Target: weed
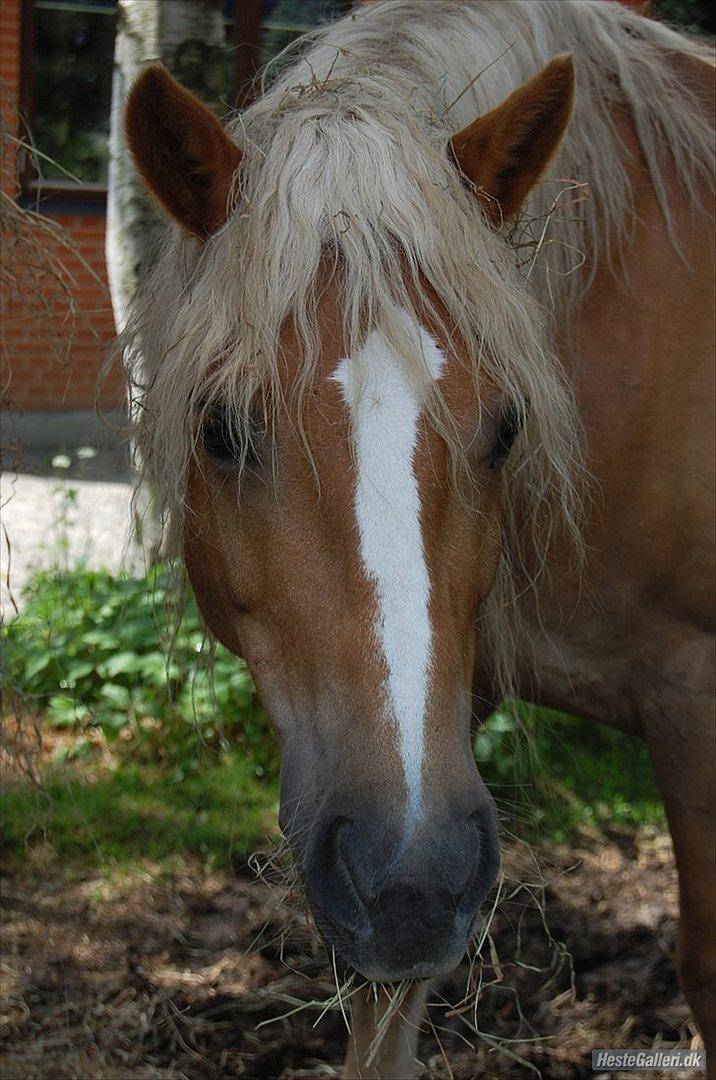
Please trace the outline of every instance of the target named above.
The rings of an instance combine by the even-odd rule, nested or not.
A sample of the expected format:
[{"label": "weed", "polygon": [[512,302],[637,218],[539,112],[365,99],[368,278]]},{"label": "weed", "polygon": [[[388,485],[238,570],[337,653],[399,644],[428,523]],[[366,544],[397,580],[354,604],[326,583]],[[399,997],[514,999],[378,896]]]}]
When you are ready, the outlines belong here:
[{"label": "weed", "polygon": [[237,744],[248,754],[258,775],[276,773],[277,758],[274,741],[244,663],[219,646],[209,646],[194,600],[189,595],[182,611],[173,606],[170,568],[157,566],[144,577],[134,578],[85,569],[42,572],[31,581],[22,613],[3,628],[3,682],[8,690],[6,706],[42,715],[47,726],[91,734],[94,728],[125,757],[182,763],[199,758],[202,748],[225,750]]}]

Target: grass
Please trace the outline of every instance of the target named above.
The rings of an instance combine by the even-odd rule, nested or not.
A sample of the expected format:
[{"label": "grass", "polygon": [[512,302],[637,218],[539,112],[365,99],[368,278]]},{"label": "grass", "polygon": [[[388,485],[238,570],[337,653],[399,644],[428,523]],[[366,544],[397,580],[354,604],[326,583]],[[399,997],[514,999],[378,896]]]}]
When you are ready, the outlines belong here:
[{"label": "grass", "polygon": [[666,829],[666,821],[647,746],[641,739],[602,725],[545,709],[522,706],[521,726],[507,713],[496,711],[475,739],[475,753],[481,774],[507,816],[515,816],[525,839],[547,843],[570,843],[580,834],[634,833],[638,828]]},{"label": "grass", "polygon": [[27,783],[6,783],[3,795],[2,845],[5,856],[21,859],[40,845],[60,861],[89,863],[96,866],[136,866],[145,862],[162,863],[175,857],[198,856],[213,868],[245,859],[275,826],[276,788],[272,782],[259,783],[251,763],[233,754],[186,774],[179,768],[168,769],[144,764],[121,763],[111,770],[102,770],[91,780],[84,779],[77,765],[50,768],[40,790]]},{"label": "grass", "polygon": [[[268,833],[276,829],[277,786],[274,777],[258,777],[254,762],[237,750],[173,765],[121,761],[110,768],[89,766],[83,759],[56,763],[46,770],[41,789],[25,782],[6,783],[3,798],[2,845],[6,855],[21,859],[40,844],[60,860],[88,862],[95,866],[161,863],[179,856],[197,856],[212,866],[228,866],[262,845]],[[504,714],[496,713],[477,739],[478,765],[511,830],[539,846],[573,842],[580,837],[634,833],[638,828],[665,829],[666,823],[645,745],[639,740],[585,721],[534,710],[529,714],[535,751],[527,755],[522,737],[505,731]]]}]

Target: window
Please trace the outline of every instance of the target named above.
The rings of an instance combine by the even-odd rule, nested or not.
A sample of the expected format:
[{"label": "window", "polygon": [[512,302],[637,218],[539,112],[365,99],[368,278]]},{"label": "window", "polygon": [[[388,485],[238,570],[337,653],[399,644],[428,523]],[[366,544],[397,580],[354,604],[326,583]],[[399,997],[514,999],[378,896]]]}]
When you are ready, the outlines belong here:
[{"label": "window", "polygon": [[[26,98],[22,104],[38,154],[37,167],[28,168],[24,180],[26,188],[61,189],[63,194],[103,192],[107,177],[107,154],[117,0],[26,0],[30,14],[24,42],[27,79]],[[226,30],[226,61],[233,90],[230,108],[249,100],[251,81],[257,69],[299,35],[326,19],[338,16],[350,6],[350,0],[221,0]]]},{"label": "window", "polygon": [[233,40],[236,95],[236,105],[242,106],[250,100],[253,78],[259,69],[297,37],[321,23],[340,16],[359,0],[223,0],[228,36]]},{"label": "window", "polygon": [[31,77],[32,91],[31,129],[34,142],[41,156],[38,164],[43,178],[51,183],[75,178],[84,183],[107,183],[107,148],[115,25],[115,0],[85,0],[75,3],[58,0],[36,0],[34,7]]},{"label": "window", "polygon": [[347,5],[338,0],[264,0],[262,5],[261,28],[260,65],[265,64],[298,36],[324,21],[339,16]]}]

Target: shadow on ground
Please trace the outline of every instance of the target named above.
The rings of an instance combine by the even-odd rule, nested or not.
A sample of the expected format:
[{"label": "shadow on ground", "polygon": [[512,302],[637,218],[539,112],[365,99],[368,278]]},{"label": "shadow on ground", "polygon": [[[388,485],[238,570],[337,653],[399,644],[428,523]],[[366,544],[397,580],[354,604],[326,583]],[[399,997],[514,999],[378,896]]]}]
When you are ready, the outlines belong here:
[{"label": "shadow on ground", "polygon": [[[188,859],[162,870],[152,866],[113,875],[62,871],[35,841],[30,863],[11,865],[3,879],[5,974],[3,1078],[10,1080],[33,1078],[188,1078],[192,1080],[321,1077],[337,1075],[347,1035],[340,1010],[329,1011],[317,1024],[323,1001],[335,993],[331,969],[316,939],[241,862],[230,872],[213,872]],[[491,927],[492,945],[486,948],[478,1006],[451,1008],[465,994],[468,967],[436,987],[419,1048],[425,1078],[467,1080],[477,1076],[515,1079],[539,1072],[547,1080],[593,1080],[588,1053],[593,1047],[689,1044],[692,1032],[675,973],[676,878],[667,837],[635,837],[631,853],[614,843],[553,851],[541,867],[546,916],[534,887],[522,888],[501,905]],[[514,852],[507,861],[524,881],[538,877],[532,858]],[[475,1021],[491,1040],[478,1040],[470,1027]]]}]

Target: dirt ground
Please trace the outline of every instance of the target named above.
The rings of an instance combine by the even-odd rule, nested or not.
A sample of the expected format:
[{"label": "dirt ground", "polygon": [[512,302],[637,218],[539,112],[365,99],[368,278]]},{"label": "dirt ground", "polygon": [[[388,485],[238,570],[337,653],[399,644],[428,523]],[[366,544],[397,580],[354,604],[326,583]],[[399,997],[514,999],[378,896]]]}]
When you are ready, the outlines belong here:
[{"label": "dirt ground", "polygon": [[[347,1037],[341,1010],[330,1010],[320,1019],[322,1003],[335,992],[331,969],[317,940],[277,902],[275,893],[244,865],[222,874],[184,863],[171,872],[146,870],[112,880],[67,874],[36,861],[33,869],[7,871],[2,882],[4,955],[2,1076],[7,1080],[125,1078],[186,1078],[190,1080],[336,1077]],[[453,1007],[465,997],[468,966],[436,986],[419,1046],[425,1076],[432,1080],[541,1075],[547,1080],[593,1078],[588,1053],[594,1047],[690,1046],[694,1035],[678,984],[674,962],[677,901],[675,873],[668,838],[655,836],[600,841],[541,857],[539,868],[513,851],[506,862],[517,879],[543,883],[542,889],[508,887],[491,924],[491,942],[483,947],[482,988],[477,1006]],[[474,1020],[488,1038],[479,1040],[469,1026]]]}]

